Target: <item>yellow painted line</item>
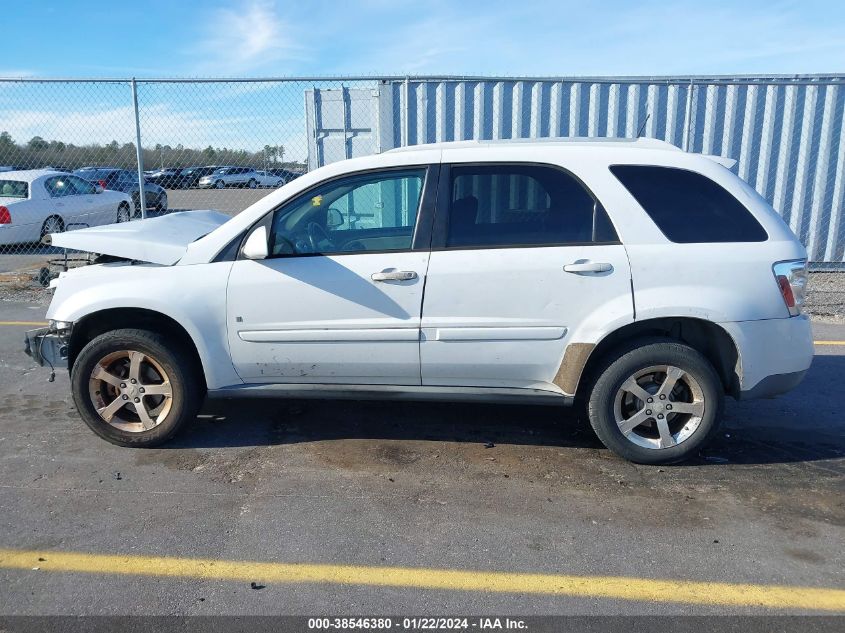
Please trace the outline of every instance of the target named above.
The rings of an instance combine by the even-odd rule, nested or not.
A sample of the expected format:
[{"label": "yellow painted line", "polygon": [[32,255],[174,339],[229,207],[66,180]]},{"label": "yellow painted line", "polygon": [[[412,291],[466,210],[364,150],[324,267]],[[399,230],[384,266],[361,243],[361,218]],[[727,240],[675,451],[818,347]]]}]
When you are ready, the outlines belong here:
[{"label": "yellow painted line", "polygon": [[630,577],[586,576],[415,568],[293,563],[280,563],[99,554],[47,551],[28,551],[0,549],[0,568],[30,570],[37,567],[40,572],[71,572],[141,576],[175,577],[291,584],[309,583],[484,592],[572,596],[642,601],[836,611],[845,611],[845,589],[653,579]]},{"label": "yellow painted line", "polygon": [[45,326],[49,324],[44,321],[0,321],[0,326]]},{"label": "yellow painted line", "polygon": [[814,341],[814,345],[825,346],[841,346],[845,345],[845,341],[827,341],[822,340],[818,341]]}]

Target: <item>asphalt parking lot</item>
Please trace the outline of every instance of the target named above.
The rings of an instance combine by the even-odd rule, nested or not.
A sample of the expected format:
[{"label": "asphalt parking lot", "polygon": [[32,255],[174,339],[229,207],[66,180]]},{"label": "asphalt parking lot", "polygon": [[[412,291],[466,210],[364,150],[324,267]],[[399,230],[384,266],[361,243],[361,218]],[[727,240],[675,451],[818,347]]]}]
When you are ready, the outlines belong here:
[{"label": "asphalt parking lot", "polygon": [[0,615],[15,614],[563,614],[765,613],[845,612],[845,389],[845,344],[845,325],[816,325],[817,357],[807,380],[792,394],[773,400],[728,403],[726,423],[717,442],[691,464],[648,468],[623,462],[604,450],[586,425],[560,408],[363,402],[274,401],[209,403],[191,428],[168,447],[151,450],[122,449],[98,440],[77,417],[69,397],[67,374],[59,372],[54,383],[21,352],[23,331],[44,318],[44,304],[2,301],[0,309]]}]

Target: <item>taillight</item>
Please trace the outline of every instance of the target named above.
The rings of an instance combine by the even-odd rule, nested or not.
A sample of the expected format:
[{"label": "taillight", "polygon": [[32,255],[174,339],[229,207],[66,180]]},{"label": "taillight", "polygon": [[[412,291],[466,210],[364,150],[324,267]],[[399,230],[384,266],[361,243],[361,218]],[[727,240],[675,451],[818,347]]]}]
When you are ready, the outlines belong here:
[{"label": "taillight", "polygon": [[106,189],[106,181],[104,180],[98,180],[98,184],[104,189]]},{"label": "taillight", "polygon": [[4,206],[0,206],[0,224],[11,224],[11,217],[8,208]]},{"label": "taillight", "polygon": [[785,304],[791,316],[795,316],[800,314],[805,302],[808,278],[806,260],[794,260],[775,263],[773,267],[775,278]]}]

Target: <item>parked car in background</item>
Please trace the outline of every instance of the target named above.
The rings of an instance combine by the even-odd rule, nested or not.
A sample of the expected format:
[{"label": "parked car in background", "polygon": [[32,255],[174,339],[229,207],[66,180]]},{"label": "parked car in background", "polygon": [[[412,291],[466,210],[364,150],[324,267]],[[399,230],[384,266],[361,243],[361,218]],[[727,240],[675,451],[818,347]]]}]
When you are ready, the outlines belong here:
[{"label": "parked car in background", "polygon": [[[119,191],[126,193],[130,196],[133,204],[134,218],[141,215],[140,191],[137,173],[118,168],[108,167],[91,167],[77,170],[73,173],[108,190]],[[168,207],[168,199],[166,190],[157,184],[145,182],[144,186],[146,209],[161,212],[166,211]]]},{"label": "parked car in background", "polygon": [[162,443],[196,415],[205,395],[225,398],[259,396],[436,399],[581,405],[597,435],[610,450],[636,463],[672,463],[698,454],[718,432],[725,396],[744,399],[774,396],[796,387],[811,364],[814,352],[809,319],[802,313],[807,277],[805,248],[766,201],[728,168],[730,159],[692,154],[654,139],[571,139],[542,142],[464,142],[416,146],[329,164],[272,193],[232,218],[213,211],[184,212],[134,223],[124,229],[91,229],[53,236],[55,245],[107,254],[125,260],[70,270],[59,277],[47,316],[52,325],[27,333],[27,350],[39,363],[69,367],[75,407],[93,431],[114,444],[142,447]]},{"label": "parked car in background", "polygon": [[215,169],[211,174],[201,177],[199,181],[199,187],[204,188],[215,188],[222,189],[229,186],[236,186],[254,188],[258,187],[258,179],[254,168],[246,167],[226,166]]},{"label": "parked car in background", "polygon": [[130,197],[125,193],[107,190],[84,179],[68,173],[46,170],[26,170],[22,171],[8,171],[0,173],[0,245],[36,242],[49,233],[60,233],[68,229],[75,229],[130,220]]},{"label": "parked car in background", "polygon": [[176,184],[176,188],[194,188],[199,186],[199,180],[204,176],[211,174],[218,166],[194,166],[182,169],[179,175],[178,181]]},{"label": "parked car in background", "polygon": [[283,180],[283,184],[286,184],[291,181],[300,176],[301,174],[292,171],[287,169],[279,168],[273,168],[265,170],[267,173],[279,177]]},{"label": "parked car in background", "polygon": [[172,189],[179,188],[179,184],[181,181],[181,169],[177,168],[166,168],[155,171],[150,176],[145,176],[145,180],[150,183],[158,185],[166,189]]},{"label": "parked car in background", "polygon": [[278,188],[285,184],[285,180],[280,176],[269,173],[268,171],[259,170],[255,172],[258,186],[264,188]]}]

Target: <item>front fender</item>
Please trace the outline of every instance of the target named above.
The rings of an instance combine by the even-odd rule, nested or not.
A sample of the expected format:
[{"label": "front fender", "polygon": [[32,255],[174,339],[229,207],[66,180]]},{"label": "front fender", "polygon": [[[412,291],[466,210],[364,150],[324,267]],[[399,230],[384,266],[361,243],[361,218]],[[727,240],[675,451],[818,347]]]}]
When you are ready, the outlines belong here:
[{"label": "front fender", "polygon": [[201,360],[209,389],[242,383],[232,365],[228,345],[225,315],[226,289],[231,262],[220,262],[193,266],[170,266],[111,264],[73,270],[61,276],[56,285],[56,292],[47,313],[47,318],[59,321],[75,322],[101,311],[118,308],[148,310],[167,316],[181,325],[192,339]]}]

